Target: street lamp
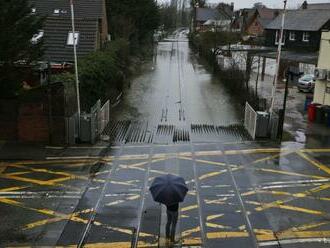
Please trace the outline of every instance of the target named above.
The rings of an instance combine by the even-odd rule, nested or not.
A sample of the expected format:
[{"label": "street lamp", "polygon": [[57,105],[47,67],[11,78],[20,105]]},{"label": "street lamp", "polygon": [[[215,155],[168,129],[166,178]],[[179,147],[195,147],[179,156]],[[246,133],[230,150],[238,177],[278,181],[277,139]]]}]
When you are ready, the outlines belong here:
[{"label": "street lamp", "polygon": [[273,85],[272,92],[272,97],[270,109],[269,111],[271,116],[273,113],[273,112],[275,101],[276,91],[278,78],[280,66],[281,54],[282,46],[282,42],[284,34],[285,15],[286,14],[287,0],[284,0],[284,5],[281,24],[280,34],[278,42],[278,47],[276,63],[276,68]]},{"label": "street lamp", "polygon": [[74,11],[73,0],[70,0],[71,10],[71,21],[72,27],[73,43],[74,57],[75,73],[76,91],[77,104],[78,122],[78,137],[80,137],[80,116],[81,112],[80,107],[80,100],[79,81],[78,71],[77,56],[77,49],[76,44],[77,46],[77,40],[75,30]]}]

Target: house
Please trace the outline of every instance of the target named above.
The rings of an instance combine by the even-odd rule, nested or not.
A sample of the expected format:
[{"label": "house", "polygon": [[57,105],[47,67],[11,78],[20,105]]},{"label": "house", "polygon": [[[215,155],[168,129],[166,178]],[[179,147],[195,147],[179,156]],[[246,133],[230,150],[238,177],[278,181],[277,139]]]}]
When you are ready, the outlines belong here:
[{"label": "house", "polygon": [[254,13],[253,15],[248,22],[245,28],[245,32],[249,35],[256,36],[262,36],[264,35],[265,27],[271,22],[280,14],[280,10],[278,9],[271,9],[264,7],[260,8],[256,8]]},{"label": "house", "polygon": [[231,17],[223,10],[216,9],[210,8],[202,8],[197,7],[195,10],[196,15],[195,20],[195,31],[207,31],[212,30],[215,28],[223,30],[229,29],[230,27],[231,21]]},{"label": "house", "polygon": [[300,8],[301,9],[326,9],[330,10],[330,3],[314,3],[310,4],[306,1],[304,1]]},{"label": "house", "polygon": [[74,3],[75,25],[75,34],[72,33],[71,12],[70,1],[66,0],[30,0],[32,8],[31,9],[31,14],[39,15],[46,18],[42,30],[32,38],[32,42],[36,43],[43,39],[44,54],[43,59],[46,61],[62,63],[74,61],[73,54],[74,36],[76,40],[78,59],[83,57],[92,52],[101,48],[108,39],[108,28],[106,11],[105,0],[75,0]]},{"label": "house", "polygon": [[255,12],[255,8],[243,8],[245,9],[238,10],[234,12],[234,19],[231,26],[232,30],[237,32],[244,33],[245,33],[248,22],[249,23]]},{"label": "house", "polygon": [[[296,10],[288,10],[286,13],[284,29],[284,33],[282,43],[284,48],[297,50],[310,51],[317,51],[319,48],[321,37],[321,33],[324,29],[328,30],[330,27],[330,11],[326,9],[300,9]],[[267,46],[277,46],[279,41],[281,25],[282,15],[281,13],[276,19],[266,26],[266,38],[265,42]]]},{"label": "house", "polygon": [[323,76],[321,76],[316,80],[314,92],[314,103],[330,106],[330,51],[330,31],[326,31],[328,32],[322,32],[320,50],[319,54],[318,65],[317,66],[319,70],[325,70],[323,74]]}]

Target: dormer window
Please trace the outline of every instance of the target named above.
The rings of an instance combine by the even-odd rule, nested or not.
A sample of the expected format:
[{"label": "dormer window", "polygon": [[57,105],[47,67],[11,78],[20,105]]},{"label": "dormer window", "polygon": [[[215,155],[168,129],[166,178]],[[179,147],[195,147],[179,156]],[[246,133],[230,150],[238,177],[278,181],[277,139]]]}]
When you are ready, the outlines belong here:
[{"label": "dormer window", "polygon": [[60,13],[60,9],[54,9],[53,14],[55,15],[59,15]]},{"label": "dormer window", "polygon": [[73,33],[71,30],[68,34],[67,41],[67,45],[75,45],[73,44],[77,45],[79,41],[79,32],[75,32],[75,34],[73,37]]},{"label": "dormer window", "polygon": [[38,30],[40,31],[36,34],[34,34],[31,40],[31,43],[34,45],[39,43],[43,37],[44,35],[44,31],[42,30]]},{"label": "dormer window", "polygon": [[31,8],[31,14],[36,14],[36,8]]}]

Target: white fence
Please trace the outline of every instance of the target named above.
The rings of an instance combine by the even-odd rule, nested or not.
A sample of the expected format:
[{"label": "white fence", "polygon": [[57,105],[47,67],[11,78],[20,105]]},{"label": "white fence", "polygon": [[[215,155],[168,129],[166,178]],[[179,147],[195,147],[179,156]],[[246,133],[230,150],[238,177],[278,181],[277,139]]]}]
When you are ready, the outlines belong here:
[{"label": "white fence", "polygon": [[246,102],[245,111],[244,126],[245,128],[251,136],[253,140],[256,138],[257,117],[257,114],[255,110],[250,106],[248,102]]},{"label": "white fence", "polygon": [[108,124],[110,120],[110,101],[108,100],[102,107],[99,112],[98,117],[98,129],[100,135],[104,130]]}]

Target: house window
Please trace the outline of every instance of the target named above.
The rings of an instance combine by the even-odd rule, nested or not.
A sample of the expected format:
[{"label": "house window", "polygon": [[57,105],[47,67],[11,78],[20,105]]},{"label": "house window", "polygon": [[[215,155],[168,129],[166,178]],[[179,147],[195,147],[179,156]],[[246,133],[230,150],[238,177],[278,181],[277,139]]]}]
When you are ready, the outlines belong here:
[{"label": "house window", "polygon": [[31,12],[32,14],[36,14],[36,8],[31,8]]},{"label": "house window", "polygon": [[54,9],[53,14],[55,15],[59,15],[60,11],[60,9]]},{"label": "house window", "polygon": [[[278,30],[276,31],[275,40],[275,41],[276,46],[279,42],[280,36],[280,30]],[[283,32],[283,35],[281,45],[284,45],[285,43],[285,32]]]},{"label": "house window", "polygon": [[34,45],[39,43],[43,37],[44,36],[44,32],[43,30],[39,30],[37,34],[34,34],[31,40],[31,43]]},{"label": "house window", "polygon": [[291,41],[295,41],[296,39],[296,33],[294,31],[290,31],[289,36],[289,40]]},{"label": "house window", "polygon": [[73,37],[73,33],[71,30],[68,34],[67,41],[67,45],[75,45],[73,44],[77,45],[79,41],[79,32],[75,32],[75,34]]},{"label": "house window", "polygon": [[308,32],[303,32],[303,34],[302,41],[307,42],[309,42],[310,38],[310,33]]}]

